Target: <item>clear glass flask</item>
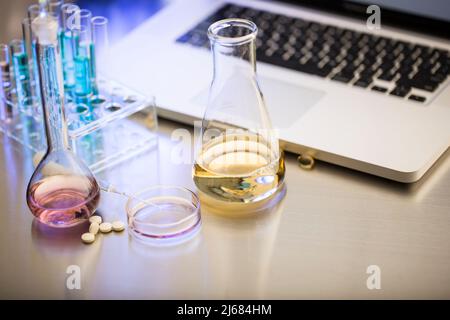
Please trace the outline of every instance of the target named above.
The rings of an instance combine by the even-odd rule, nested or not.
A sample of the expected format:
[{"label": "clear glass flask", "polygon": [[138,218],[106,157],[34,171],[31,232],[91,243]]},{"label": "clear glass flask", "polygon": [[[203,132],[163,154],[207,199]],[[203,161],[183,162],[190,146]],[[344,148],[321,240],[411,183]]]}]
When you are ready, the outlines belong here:
[{"label": "clear glass flask", "polygon": [[256,54],[255,43],[257,28],[253,22],[242,19],[225,19],[212,24],[208,30],[214,62],[213,79],[210,89],[208,102],[202,123],[201,133],[196,146],[197,155],[193,171],[194,182],[202,195],[211,200],[232,203],[254,203],[269,198],[282,186],[285,171],[283,154],[280,150],[277,135],[272,126],[256,76]]},{"label": "clear glass flask", "polygon": [[68,138],[64,110],[64,93],[61,58],[58,43],[58,22],[53,16],[43,14],[33,20],[32,26],[36,39],[36,49],[41,91],[41,97],[45,121],[44,122],[47,141],[47,152],[36,168],[30,180],[27,190],[27,203],[34,216],[41,222],[53,227],[67,227],[76,225],[87,220],[94,212],[98,205],[100,194],[100,188],[93,175],[85,164],[71,152],[68,146]]}]

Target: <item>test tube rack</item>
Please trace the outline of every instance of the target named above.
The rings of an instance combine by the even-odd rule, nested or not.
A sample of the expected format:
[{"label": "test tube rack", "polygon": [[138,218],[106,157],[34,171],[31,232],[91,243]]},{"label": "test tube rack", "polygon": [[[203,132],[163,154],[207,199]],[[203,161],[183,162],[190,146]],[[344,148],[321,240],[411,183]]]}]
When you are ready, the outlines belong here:
[{"label": "test tube rack", "polygon": [[[76,121],[76,117],[83,116],[75,111],[80,103],[72,101],[66,101],[65,110],[68,130],[69,146],[89,167],[94,173],[98,173],[117,164],[121,163],[145,151],[157,146],[157,120],[155,100],[137,92],[115,81],[103,79],[98,80],[99,95],[106,98],[100,103],[83,103],[82,107],[89,106],[90,120]],[[12,116],[5,120],[0,121],[0,130],[8,137],[18,142],[34,154],[47,150],[46,141],[42,114],[34,112],[24,112],[14,101],[3,101],[13,108]],[[40,102],[37,101],[35,107],[40,108]]]}]

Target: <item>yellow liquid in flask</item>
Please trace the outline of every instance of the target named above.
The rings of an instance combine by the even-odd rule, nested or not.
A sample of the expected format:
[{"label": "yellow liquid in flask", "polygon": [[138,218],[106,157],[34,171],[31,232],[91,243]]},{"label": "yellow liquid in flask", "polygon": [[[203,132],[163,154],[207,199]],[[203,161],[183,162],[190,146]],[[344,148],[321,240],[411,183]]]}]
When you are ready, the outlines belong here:
[{"label": "yellow liquid in flask", "polygon": [[216,200],[237,203],[253,203],[267,198],[274,194],[283,183],[285,171],[283,152],[272,150],[264,138],[258,135],[244,134],[232,134],[223,136],[213,139],[204,146],[194,165],[193,175],[195,184],[200,191]]}]

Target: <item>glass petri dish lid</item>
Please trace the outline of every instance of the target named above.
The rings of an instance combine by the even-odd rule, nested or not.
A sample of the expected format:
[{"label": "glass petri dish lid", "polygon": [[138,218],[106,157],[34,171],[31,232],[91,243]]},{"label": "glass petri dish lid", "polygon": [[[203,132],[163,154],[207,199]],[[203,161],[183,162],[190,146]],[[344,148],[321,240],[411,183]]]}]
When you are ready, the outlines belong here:
[{"label": "glass petri dish lid", "polygon": [[167,245],[178,244],[188,240],[195,236],[201,228],[201,222],[200,203],[196,194],[190,190],[179,186],[164,186],[158,185],[143,190],[133,195],[126,203],[126,210],[128,218],[129,231],[133,238],[146,243],[156,245]]}]

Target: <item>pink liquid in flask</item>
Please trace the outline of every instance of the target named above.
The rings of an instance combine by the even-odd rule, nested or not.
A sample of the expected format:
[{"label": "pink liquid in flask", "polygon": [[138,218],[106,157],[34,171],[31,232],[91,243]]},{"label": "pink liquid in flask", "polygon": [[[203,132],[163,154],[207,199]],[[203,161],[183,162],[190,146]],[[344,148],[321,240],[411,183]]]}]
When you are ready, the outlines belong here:
[{"label": "pink liquid in flask", "polygon": [[76,225],[85,221],[93,214],[98,205],[100,194],[100,188],[95,180],[81,176],[73,175],[55,175],[43,179],[33,184],[30,189],[27,199],[28,206],[35,217],[42,223],[56,227],[67,227]]}]

